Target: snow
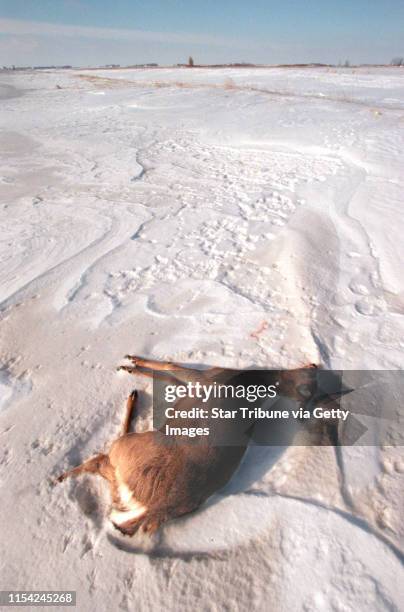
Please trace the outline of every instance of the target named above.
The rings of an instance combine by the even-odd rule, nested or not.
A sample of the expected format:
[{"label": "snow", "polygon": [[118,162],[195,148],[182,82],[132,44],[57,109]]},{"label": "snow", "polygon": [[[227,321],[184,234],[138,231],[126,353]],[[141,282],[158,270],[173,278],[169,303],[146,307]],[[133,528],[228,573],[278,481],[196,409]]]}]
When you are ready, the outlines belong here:
[{"label": "snow", "polygon": [[[325,69],[168,69],[1,73],[0,264],[1,291],[0,350],[0,482],[3,512],[1,585],[5,589],[78,589],[79,609],[165,609],[399,610],[403,600],[403,456],[401,447],[287,448],[251,447],[233,480],[197,513],[168,525],[156,539],[121,540],[105,520],[108,497],[103,482],[89,476],[53,488],[51,479],[63,469],[105,448],[118,432],[126,395],[134,387],[150,392],[149,382],[115,372],[123,355],[129,353],[189,363],[244,367],[290,367],[318,361],[328,368],[402,370],[404,341],[403,214],[404,81],[400,68]],[[150,426],[150,395],[144,393],[136,426],[139,431]]]}]

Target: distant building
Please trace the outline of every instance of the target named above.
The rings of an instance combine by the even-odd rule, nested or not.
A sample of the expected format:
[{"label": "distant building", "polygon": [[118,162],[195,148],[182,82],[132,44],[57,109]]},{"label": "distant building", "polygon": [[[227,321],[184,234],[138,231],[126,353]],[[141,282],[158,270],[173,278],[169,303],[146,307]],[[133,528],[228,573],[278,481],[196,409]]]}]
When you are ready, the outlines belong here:
[{"label": "distant building", "polygon": [[157,63],[145,63],[141,64],[137,64],[129,65],[125,66],[128,68],[142,68],[153,67],[157,67],[160,65]]},{"label": "distant building", "polygon": [[70,69],[73,67],[70,65],[65,65],[59,66],[55,65],[51,65],[49,66],[34,66],[33,69],[36,70],[56,69]]}]

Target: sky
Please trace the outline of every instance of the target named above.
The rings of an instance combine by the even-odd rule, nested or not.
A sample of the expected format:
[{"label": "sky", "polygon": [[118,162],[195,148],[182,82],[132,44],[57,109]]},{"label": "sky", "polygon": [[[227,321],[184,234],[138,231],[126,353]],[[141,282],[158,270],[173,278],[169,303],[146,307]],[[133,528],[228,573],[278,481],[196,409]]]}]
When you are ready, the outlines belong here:
[{"label": "sky", "polygon": [[151,62],[163,64],[186,62],[191,54],[196,63],[251,62],[260,63],[302,63],[313,62],[336,63],[348,60],[352,63],[389,63],[393,57],[404,56],[404,0],[127,0],[0,0],[0,66],[60,65],[89,66],[111,64],[124,65]]}]

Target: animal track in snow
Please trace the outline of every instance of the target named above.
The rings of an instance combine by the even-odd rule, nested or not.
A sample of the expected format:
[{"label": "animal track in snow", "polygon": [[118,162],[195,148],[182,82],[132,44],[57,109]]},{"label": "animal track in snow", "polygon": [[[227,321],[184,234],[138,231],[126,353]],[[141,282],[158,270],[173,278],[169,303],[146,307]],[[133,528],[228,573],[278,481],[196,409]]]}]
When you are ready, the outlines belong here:
[{"label": "animal track in snow", "polygon": [[[270,274],[267,268],[249,262],[249,254],[271,242],[298,208],[306,203],[296,194],[297,185],[316,177],[335,173],[340,166],[337,158],[324,158],[304,152],[261,150],[205,145],[180,132],[176,136],[147,146],[147,164],[154,169],[142,177],[142,182],[136,185],[137,194],[147,193],[152,217],[136,234],[134,242],[141,241],[132,256],[128,254],[127,260],[136,260],[134,266],[123,269],[114,263],[114,257],[108,258],[108,275],[101,275],[95,270],[86,274],[85,283],[92,287],[95,279],[97,300],[103,295],[110,303],[104,307],[105,316],[109,318],[122,305],[126,306],[140,293],[148,293],[159,283],[178,283],[187,279],[198,281],[214,280],[247,300],[254,300],[265,308],[272,309],[276,292],[268,290],[270,283]],[[161,214],[160,193],[165,187],[179,195],[182,204],[179,209],[166,195],[165,212]],[[209,209],[209,218],[201,218],[198,211]],[[142,150],[138,150],[138,160],[143,164]],[[159,253],[152,253],[157,240]],[[88,310],[81,297],[81,309]],[[178,176],[178,183],[173,183],[172,176]],[[184,151],[188,156],[184,163]]]}]

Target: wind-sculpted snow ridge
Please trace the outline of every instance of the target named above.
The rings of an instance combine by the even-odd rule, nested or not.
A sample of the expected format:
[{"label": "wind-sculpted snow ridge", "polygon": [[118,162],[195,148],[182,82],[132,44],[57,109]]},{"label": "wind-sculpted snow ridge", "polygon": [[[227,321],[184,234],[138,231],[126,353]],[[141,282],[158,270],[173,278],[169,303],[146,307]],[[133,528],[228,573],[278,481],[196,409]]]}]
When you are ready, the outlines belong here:
[{"label": "wind-sculpted snow ridge", "polygon": [[155,539],[123,538],[107,524],[108,497],[102,481],[88,477],[54,488],[49,481],[63,469],[102,449],[118,432],[124,400],[134,383],[141,392],[137,431],[151,427],[151,388],[145,381],[116,374],[115,368],[124,354],[130,353],[200,365],[279,368],[318,362],[328,368],[363,369],[403,369],[404,293],[402,273],[404,96],[402,80],[394,69],[325,70],[277,68],[119,71],[73,72],[18,73],[6,79],[21,95],[1,100],[0,235],[0,485],[7,528],[1,532],[3,588],[77,588],[81,609],[205,609],[348,610],[399,610],[403,599],[403,455],[401,447],[251,447],[231,483],[196,513],[167,525]]}]

